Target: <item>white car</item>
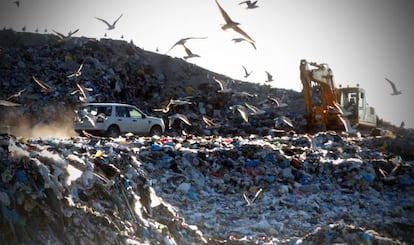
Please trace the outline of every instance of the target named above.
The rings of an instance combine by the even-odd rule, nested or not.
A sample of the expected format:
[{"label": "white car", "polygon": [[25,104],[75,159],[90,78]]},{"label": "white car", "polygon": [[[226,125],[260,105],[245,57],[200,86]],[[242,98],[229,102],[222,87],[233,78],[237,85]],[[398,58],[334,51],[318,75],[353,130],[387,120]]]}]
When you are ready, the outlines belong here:
[{"label": "white car", "polygon": [[163,119],[161,118],[149,116],[133,105],[117,103],[84,103],[79,109],[76,114],[73,124],[75,131],[81,134],[85,131],[92,134],[102,135],[113,137],[117,137],[123,133],[133,133],[139,135],[162,135],[165,130],[165,125]]}]

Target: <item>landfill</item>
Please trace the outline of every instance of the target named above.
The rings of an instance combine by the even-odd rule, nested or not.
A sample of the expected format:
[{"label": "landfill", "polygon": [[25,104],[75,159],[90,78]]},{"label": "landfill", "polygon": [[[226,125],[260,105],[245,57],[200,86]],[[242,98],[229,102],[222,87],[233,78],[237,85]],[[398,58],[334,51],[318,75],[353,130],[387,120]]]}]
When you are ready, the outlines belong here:
[{"label": "landfill", "polygon": [[[304,131],[304,105],[301,93],[234,80],[179,59],[143,50],[125,41],[79,37],[62,40],[51,34],[24,33],[4,29],[0,34],[0,83],[2,87],[0,112],[0,172],[1,240],[11,244],[413,244],[414,218],[414,133],[412,129],[399,128],[384,122],[380,135],[352,134],[330,131],[308,133]],[[161,136],[143,136],[125,134],[117,138],[77,135],[71,127],[77,107],[80,103],[76,83],[93,88],[90,96],[96,101],[112,101],[136,104],[146,112],[166,118],[173,113],[184,113],[191,121],[191,125],[176,123]],[[264,113],[250,113],[247,123],[235,109],[242,104],[259,106]],[[217,93],[218,87],[213,77],[229,82],[233,93]],[[168,112],[153,110],[166,105],[173,98],[177,104]],[[270,96],[284,98],[280,104],[271,103]],[[34,82],[33,76],[45,82],[45,89]],[[208,118],[215,123],[209,126],[204,118]],[[75,74],[81,63],[83,72]]]}]

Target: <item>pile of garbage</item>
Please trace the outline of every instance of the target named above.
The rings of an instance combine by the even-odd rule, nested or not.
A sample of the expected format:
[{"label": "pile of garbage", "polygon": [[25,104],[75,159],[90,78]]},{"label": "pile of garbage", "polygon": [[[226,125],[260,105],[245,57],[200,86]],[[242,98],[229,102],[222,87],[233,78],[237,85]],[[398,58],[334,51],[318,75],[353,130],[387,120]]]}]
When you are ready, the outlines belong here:
[{"label": "pile of garbage", "polygon": [[[78,37],[62,40],[51,34],[21,33],[10,30],[0,31],[0,71],[2,75],[0,79],[1,90],[0,99],[20,105],[12,108],[0,106],[0,119],[6,124],[12,126],[12,132],[17,135],[23,135],[21,132],[39,125],[48,124],[65,125],[69,129],[77,108],[86,99],[81,97],[79,86],[85,88],[88,102],[121,102],[136,105],[146,113],[166,118],[176,113],[182,114],[190,119],[192,126],[184,127],[167,128],[169,135],[180,135],[182,131],[198,135],[267,133],[275,124],[274,118],[288,115],[298,131],[304,125],[303,114],[305,109],[301,93],[291,90],[273,88],[268,85],[262,85],[234,80],[223,75],[212,72],[180,59],[143,50],[130,43],[118,40]],[[261,113],[250,111],[250,121],[245,123],[236,108],[246,107],[245,103],[259,109]],[[206,126],[203,116],[221,126],[221,130]],[[220,86],[214,79],[220,79],[231,92],[219,93]],[[163,112],[157,109],[165,107],[171,100],[175,101],[169,111]],[[240,129],[235,132],[235,127]]]},{"label": "pile of garbage", "polygon": [[[52,34],[25,33],[3,30],[0,34],[0,123],[0,195],[2,239],[12,244],[50,243],[55,244],[283,244],[407,244],[414,243],[411,233],[414,229],[414,150],[414,131],[384,124],[381,136],[346,135],[328,131],[310,135],[305,132],[303,95],[298,92],[240,81],[209,71],[180,59],[146,51],[124,41],[73,37],[63,40]],[[122,102],[136,105],[145,112],[165,118],[175,113],[186,115],[192,124],[176,123],[160,137],[141,137],[127,133],[118,138],[80,137],[71,129],[75,111],[84,98],[79,95],[79,87],[89,88],[87,100]],[[216,79],[222,81],[231,92],[221,91]],[[240,107],[249,112],[247,121],[239,112]],[[174,100],[170,109],[163,109]]]},{"label": "pile of garbage", "polygon": [[218,244],[222,243],[247,244],[329,244],[333,243],[366,244],[408,244],[414,242],[411,233],[414,227],[414,161],[405,161],[399,156],[368,149],[361,139],[341,137],[333,132],[324,132],[312,136],[287,132],[281,137],[198,137],[194,136],[170,137],[137,137],[129,135],[115,139],[108,138],[32,139],[5,136],[1,137],[1,184],[0,199],[2,211],[1,225],[3,238],[13,244],[32,243],[75,244],[101,243],[122,244]]}]

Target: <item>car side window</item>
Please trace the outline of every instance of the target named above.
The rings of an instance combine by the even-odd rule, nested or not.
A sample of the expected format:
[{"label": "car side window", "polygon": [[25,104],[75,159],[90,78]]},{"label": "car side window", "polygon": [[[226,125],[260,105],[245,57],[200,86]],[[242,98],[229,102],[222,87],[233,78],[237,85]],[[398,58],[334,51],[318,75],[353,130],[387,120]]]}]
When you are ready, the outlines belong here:
[{"label": "car side window", "polygon": [[119,117],[130,117],[129,112],[127,107],[119,106],[120,107],[116,107],[116,116]]},{"label": "car side window", "polygon": [[111,116],[112,109],[111,106],[101,106],[103,107],[98,107],[98,114],[101,114],[102,113],[106,115],[107,116]]},{"label": "car side window", "polygon": [[138,111],[136,109],[130,108],[130,111],[129,111],[131,118],[138,119],[142,118],[142,114]]}]

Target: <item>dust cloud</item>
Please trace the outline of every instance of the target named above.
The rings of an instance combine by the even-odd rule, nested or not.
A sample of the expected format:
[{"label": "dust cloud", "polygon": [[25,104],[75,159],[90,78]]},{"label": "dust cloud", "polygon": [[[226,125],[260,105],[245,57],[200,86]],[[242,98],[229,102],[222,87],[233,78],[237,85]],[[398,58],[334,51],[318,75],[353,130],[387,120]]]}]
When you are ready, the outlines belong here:
[{"label": "dust cloud", "polygon": [[41,113],[32,113],[20,108],[7,108],[0,111],[0,133],[5,133],[13,135],[17,137],[34,138],[66,138],[77,137],[78,135],[73,129],[73,119],[75,114],[72,109],[65,109],[56,113],[51,113],[53,112],[44,107]]}]

